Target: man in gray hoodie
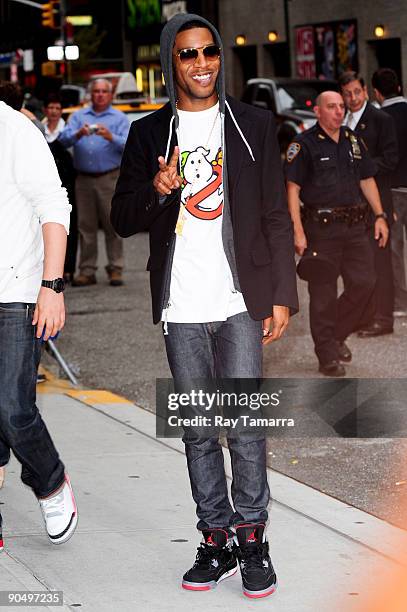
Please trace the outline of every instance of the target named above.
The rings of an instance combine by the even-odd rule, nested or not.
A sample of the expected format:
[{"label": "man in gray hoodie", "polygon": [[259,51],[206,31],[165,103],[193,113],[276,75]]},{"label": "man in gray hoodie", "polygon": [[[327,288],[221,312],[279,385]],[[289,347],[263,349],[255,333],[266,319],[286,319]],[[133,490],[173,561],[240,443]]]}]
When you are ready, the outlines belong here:
[{"label": "man in gray hoodie", "polygon": [[[125,149],[120,174],[112,204],[111,222],[119,235],[128,236],[140,231],[149,231],[151,253],[147,268],[150,272],[154,323],[162,321],[168,360],[176,385],[185,389],[197,379],[262,378],[262,346],[278,339],[286,329],[290,315],[298,310],[292,230],[287,208],[273,114],[241,103],[225,95],[222,45],[218,32],[210,23],[197,15],[179,14],[168,22],[161,35],[161,62],[170,102],[157,112],[133,124]],[[194,565],[184,576],[182,586],[191,590],[207,590],[236,572],[239,560],[244,594],[250,597],[263,597],[276,591],[276,577],[269,555],[265,528],[268,517],[269,490],[266,469],[266,442],[264,436],[244,437],[237,435],[227,437],[234,477],[232,488],[233,509],[228,497],[222,450],[218,435],[186,429],[184,439],[193,498],[197,504],[198,528],[204,534]]]}]

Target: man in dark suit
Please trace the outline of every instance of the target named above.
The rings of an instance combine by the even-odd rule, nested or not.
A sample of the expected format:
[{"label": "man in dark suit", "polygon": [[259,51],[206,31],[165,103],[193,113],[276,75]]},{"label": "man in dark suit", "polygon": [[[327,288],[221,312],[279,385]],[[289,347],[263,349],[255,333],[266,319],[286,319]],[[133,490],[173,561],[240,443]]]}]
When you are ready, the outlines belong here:
[{"label": "man in dark suit", "polygon": [[[132,124],[110,213],[113,226],[122,237],[148,230],[150,235],[150,272],[154,322],[163,321],[167,355],[176,386],[197,379],[261,377],[262,346],[279,338],[288,324],[290,314],[298,310],[292,227],[288,212],[273,114],[244,104],[225,96],[222,44],[218,32],[210,23],[198,16],[178,14],[167,23],[161,35],[161,62],[170,102],[155,113]],[[241,567],[244,593],[249,597],[263,597],[276,591],[276,578],[269,556],[265,530],[269,497],[266,472],[266,449],[264,436],[248,440],[235,435],[228,437],[234,478],[232,487],[233,509],[228,497],[222,451],[218,437],[194,431],[193,435],[186,431],[184,436],[189,475],[203,539],[194,566],[183,576],[183,587],[192,590],[207,590],[235,572],[238,559]]]},{"label": "man in dark suit", "polygon": [[[392,118],[373,106],[368,99],[367,88],[363,79],[356,72],[345,72],[340,77],[339,84],[347,109],[344,123],[361,138],[367,147],[376,169],[375,177],[379,190],[381,200],[388,225],[391,227],[393,219],[393,212],[391,190],[391,172],[396,167],[398,158],[396,130]],[[374,222],[370,214],[369,223],[369,234],[374,255],[375,269],[377,278],[375,289],[370,302],[367,307],[358,336],[362,338],[373,337],[393,332],[393,313],[394,301],[393,276],[390,241],[381,249],[374,237]]]},{"label": "man in dark suit", "polygon": [[398,77],[395,71],[389,68],[381,68],[372,75],[372,84],[375,95],[384,112],[392,117],[395,122],[398,147],[398,163],[391,177],[393,192],[393,203],[396,220],[393,228],[391,244],[394,276],[395,306],[394,316],[407,316],[407,286],[406,255],[407,215],[407,196],[406,192],[407,184],[407,99],[401,95],[401,90]]}]

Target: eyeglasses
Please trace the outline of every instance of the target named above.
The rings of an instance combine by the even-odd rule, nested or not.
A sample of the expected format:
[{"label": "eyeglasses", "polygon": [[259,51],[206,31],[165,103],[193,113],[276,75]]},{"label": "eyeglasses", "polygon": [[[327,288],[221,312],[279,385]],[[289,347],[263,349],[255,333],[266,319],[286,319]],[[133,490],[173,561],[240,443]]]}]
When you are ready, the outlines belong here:
[{"label": "eyeglasses", "polygon": [[362,94],[363,92],[363,90],[358,88],[356,89],[354,89],[353,92],[347,91],[343,91],[342,96],[345,98],[351,98],[352,96],[353,95],[358,96]]},{"label": "eyeglasses", "polygon": [[200,49],[206,59],[210,60],[214,60],[220,57],[221,49],[218,45],[214,44],[210,44],[202,47],[194,48],[186,48],[179,50],[176,54],[179,58],[182,63],[188,64],[193,63],[197,60]]}]

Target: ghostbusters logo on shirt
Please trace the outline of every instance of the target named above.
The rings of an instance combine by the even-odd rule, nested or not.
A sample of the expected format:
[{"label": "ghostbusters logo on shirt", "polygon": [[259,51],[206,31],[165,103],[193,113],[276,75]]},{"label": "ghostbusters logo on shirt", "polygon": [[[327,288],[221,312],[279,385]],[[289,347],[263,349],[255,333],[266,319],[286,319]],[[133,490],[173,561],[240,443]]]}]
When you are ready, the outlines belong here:
[{"label": "ghostbusters logo on shirt", "polygon": [[213,161],[209,160],[210,151],[199,145],[194,151],[184,151],[181,156],[181,175],[183,179],[181,202],[189,213],[195,217],[204,220],[212,220],[217,218],[222,214],[223,206],[222,165],[222,150],[219,149]]}]

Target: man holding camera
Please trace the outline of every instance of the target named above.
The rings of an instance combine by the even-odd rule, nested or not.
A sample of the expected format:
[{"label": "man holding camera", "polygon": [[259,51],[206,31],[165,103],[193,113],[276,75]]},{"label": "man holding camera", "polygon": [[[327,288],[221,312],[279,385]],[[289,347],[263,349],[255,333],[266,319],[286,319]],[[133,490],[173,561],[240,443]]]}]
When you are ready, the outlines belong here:
[{"label": "man holding camera", "polygon": [[[318,96],[314,110],[318,120],[317,124],[297,137],[287,150],[285,171],[287,180],[288,203],[294,226],[294,239],[297,253],[311,260],[307,265],[303,265],[301,277],[308,281],[310,297],[310,324],[320,371],[323,375],[337,377],[346,375],[342,362],[350,362],[353,357],[345,342],[347,336],[357,329],[375,286],[375,276],[373,256],[366,228],[367,206],[361,198],[361,193],[369,204],[374,216],[374,236],[379,248],[385,248],[389,232],[374,176],[376,169],[362,140],[349,128],[342,126],[345,110],[344,100],[338,92],[326,91]],[[340,274],[343,279],[345,291],[337,298],[337,280]],[[300,201],[304,204],[301,212]]]},{"label": "man holding camera", "polygon": [[111,106],[113,96],[111,83],[104,79],[97,79],[91,85],[91,105],[75,112],[71,117],[60,137],[62,144],[67,147],[73,146],[74,154],[74,164],[78,174],[76,182],[76,197],[78,213],[78,227],[80,238],[80,254],[79,267],[80,273],[72,282],[72,286],[84,286],[96,284],[97,254],[97,234],[99,222],[105,234],[108,263],[106,269],[111,286],[122,286],[123,254],[122,241],[115,232],[110,222],[110,204],[118,176],[122,154],[129,130],[129,123],[126,115]]}]

